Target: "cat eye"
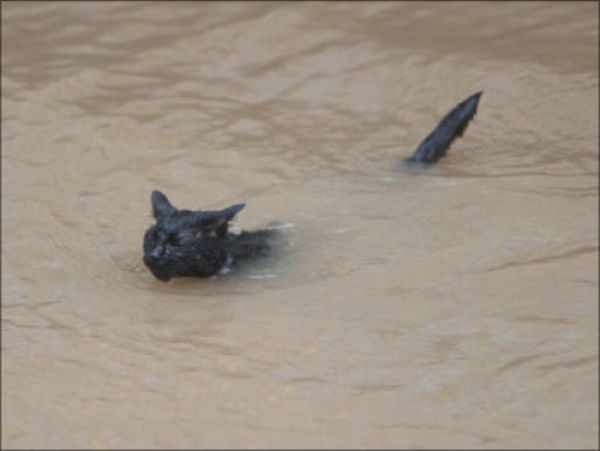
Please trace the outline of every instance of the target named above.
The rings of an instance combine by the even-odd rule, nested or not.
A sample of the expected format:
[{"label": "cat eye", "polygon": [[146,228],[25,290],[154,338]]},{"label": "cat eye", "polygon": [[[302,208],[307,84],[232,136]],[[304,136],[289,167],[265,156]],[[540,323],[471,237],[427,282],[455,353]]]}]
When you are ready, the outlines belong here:
[{"label": "cat eye", "polygon": [[169,245],[174,245],[179,243],[180,239],[179,235],[170,235],[166,238],[165,243]]}]

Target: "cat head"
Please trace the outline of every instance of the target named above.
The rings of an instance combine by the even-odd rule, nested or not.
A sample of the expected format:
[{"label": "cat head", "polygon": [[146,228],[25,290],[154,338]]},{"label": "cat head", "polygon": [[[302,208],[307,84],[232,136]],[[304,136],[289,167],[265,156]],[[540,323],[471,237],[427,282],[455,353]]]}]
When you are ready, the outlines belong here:
[{"label": "cat head", "polygon": [[175,276],[207,276],[215,274],[226,263],[228,254],[227,246],[228,222],[244,208],[245,204],[236,204],[222,210],[214,211],[194,211],[175,208],[161,191],[155,190],[151,196],[152,210],[156,223],[147,230],[144,237],[144,263],[158,279],[166,281]]}]

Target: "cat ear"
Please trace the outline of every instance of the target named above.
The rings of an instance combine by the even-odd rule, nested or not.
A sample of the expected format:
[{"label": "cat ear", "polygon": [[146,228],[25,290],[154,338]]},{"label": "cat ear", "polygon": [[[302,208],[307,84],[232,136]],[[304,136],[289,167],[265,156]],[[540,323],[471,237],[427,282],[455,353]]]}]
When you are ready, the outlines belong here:
[{"label": "cat ear", "polygon": [[162,217],[170,214],[176,210],[176,208],[172,206],[167,197],[161,192],[157,190],[154,190],[151,195],[151,202],[153,211],[153,215],[156,220]]},{"label": "cat ear", "polygon": [[222,215],[228,219],[225,220],[229,221],[230,220],[245,207],[245,204],[236,204],[218,212]]},{"label": "cat ear", "polygon": [[218,230],[221,232],[226,232],[227,228],[227,223],[240,211],[245,207],[245,204],[236,204],[219,211],[201,212],[198,213],[199,224],[203,230],[211,231],[212,230]]}]

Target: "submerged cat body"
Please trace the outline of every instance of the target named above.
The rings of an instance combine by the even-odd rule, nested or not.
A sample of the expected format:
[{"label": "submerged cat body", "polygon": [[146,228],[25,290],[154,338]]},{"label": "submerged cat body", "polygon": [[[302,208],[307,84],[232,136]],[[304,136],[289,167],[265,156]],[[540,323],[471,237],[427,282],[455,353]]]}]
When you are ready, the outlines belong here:
[{"label": "submerged cat body", "polygon": [[275,231],[267,229],[255,231],[243,231],[239,233],[233,233],[228,230],[229,224],[236,214],[244,208],[245,204],[236,204],[219,211],[194,211],[174,208],[162,192],[155,190],[150,197],[156,223],[147,230],[144,237],[144,262],[156,278],[165,282],[174,277],[209,277],[226,271],[240,260],[255,256],[267,255],[271,249],[273,236]]},{"label": "submerged cat body", "polygon": [[[238,234],[229,232],[229,222],[244,208],[245,204],[236,204],[219,211],[194,211],[174,208],[162,192],[154,190],[151,196],[151,202],[156,223],[147,230],[144,237],[144,262],[158,280],[167,281],[174,277],[207,277],[226,272],[232,266],[244,259],[256,256],[267,256],[272,249],[276,231],[269,229],[254,231],[243,231]],[[444,156],[454,140],[462,135],[475,115],[482,92],[478,92],[464,100],[447,113],[432,132],[423,141],[407,162],[411,164],[430,165],[435,163]]]}]

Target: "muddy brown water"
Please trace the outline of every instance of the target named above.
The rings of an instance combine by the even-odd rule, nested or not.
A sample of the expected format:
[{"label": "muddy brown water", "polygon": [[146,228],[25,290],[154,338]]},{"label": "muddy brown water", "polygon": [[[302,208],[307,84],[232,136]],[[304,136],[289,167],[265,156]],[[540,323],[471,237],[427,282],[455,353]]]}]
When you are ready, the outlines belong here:
[{"label": "muddy brown water", "polygon": [[[594,3],[10,3],[2,2],[2,446],[6,448],[283,448],[432,448],[597,448],[598,444],[598,5]],[[153,188],[162,189],[178,207],[212,209],[246,201],[235,227],[253,229],[277,220],[289,226],[283,255],[217,279],[156,281],[141,262],[141,239],[151,221],[149,197]],[[444,160],[424,173],[403,170],[400,163],[454,104],[478,90],[484,90],[478,115]]]}]

